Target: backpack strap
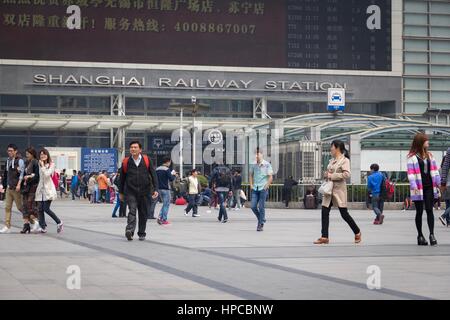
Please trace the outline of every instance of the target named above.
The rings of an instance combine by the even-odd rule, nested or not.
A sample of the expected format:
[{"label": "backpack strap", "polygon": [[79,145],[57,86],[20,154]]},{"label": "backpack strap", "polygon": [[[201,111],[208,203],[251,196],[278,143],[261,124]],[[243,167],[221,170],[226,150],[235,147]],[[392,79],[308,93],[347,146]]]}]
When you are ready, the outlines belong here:
[{"label": "backpack strap", "polygon": [[143,155],[143,157],[147,170],[149,170],[150,166],[150,160],[148,156],[147,155]]},{"label": "backpack strap", "polygon": [[[128,164],[130,157],[125,157],[122,163],[123,173],[127,174]],[[145,165],[147,169],[148,171],[150,167],[150,160],[148,156],[146,155],[142,155],[142,157],[144,161]]]},{"label": "backpack strap", "polygon": [[125,173],[126,175],[128,167],[129,157],[125,157],[122,162],[122,167],[123,173]]}]

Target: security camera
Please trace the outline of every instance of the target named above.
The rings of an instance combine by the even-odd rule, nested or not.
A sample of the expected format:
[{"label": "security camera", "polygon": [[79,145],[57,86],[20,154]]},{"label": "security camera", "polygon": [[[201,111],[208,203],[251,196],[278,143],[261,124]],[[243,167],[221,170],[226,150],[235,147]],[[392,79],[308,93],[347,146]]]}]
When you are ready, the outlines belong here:
[{"label": "security camera", "polygon": [[192,104],[196,104],[196,103],[197,100],[195,96],[192,96],[191,99]]}]

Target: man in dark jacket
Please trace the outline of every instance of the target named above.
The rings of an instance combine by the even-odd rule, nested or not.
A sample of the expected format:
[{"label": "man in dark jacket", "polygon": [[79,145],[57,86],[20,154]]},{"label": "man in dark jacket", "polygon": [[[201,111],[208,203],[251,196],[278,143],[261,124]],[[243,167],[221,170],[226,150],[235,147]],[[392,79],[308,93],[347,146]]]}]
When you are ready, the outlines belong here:
[{"label": "man in dark jacket", "polygon": [[233,205],[235,208],[235,210],[240,210],[242,206],[241,201],[242,180],[241,172],[238,168],[234,173],[233,180]]},{"label": "man in dark jacket", "polygon": [[217,193],[220,207],[219,212],[218,220],[224,223],[226,223],[228,220],[227,212],[225,206],[225,202],[228,195],[232,195],[232,183],[231,170],[227,167],[223,165],[218,165],[213,171],[211,182],[213,188]]},{"label": "man in dark jacket", "polygon": [[283,196],[285,203],[285,207],[287,208],[289,207],[289,203],[291,200],[291,196],[293,188],[293,186],[298,185],[298,182],[294,180],[292,176],[289,176],[289,178],[285,179],[283,187]]},{"label": "man in dark jacket", "polygon": [[120,177],[119,196],[121,201],[125,200],[129,208],[128,219],[125,235],[129,241],[133,240],[133,236],[136,228],[136,213],[138,212],[139,219],[138,232],[139,240],[144,241],[146,236],[147,208],[148,194],[151,194],[153,199],[158,198],[158,182],[156,174],[149,160],[148,156],[142,154],[142,146],[140,142],[136,141],[132,141],[129,146],[131,156],[124,159],[122,165]]}]

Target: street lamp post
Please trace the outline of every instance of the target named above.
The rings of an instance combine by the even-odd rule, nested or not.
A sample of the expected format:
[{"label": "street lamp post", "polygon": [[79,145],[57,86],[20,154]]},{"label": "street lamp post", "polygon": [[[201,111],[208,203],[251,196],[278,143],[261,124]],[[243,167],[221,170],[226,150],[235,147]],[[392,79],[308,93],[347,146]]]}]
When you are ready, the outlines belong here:
[{"label": "street lamp post", "polygon": [[195,117],[198,111],[205,111],[209,110],[209,106],[205,104],[198,103],[196,99],[192,96],[192,104],[184,104],[174,103],[170,104],[169,109],[179,111],[180,113],[180,152],[179,156],[180,162],[180,177],[183,178],[183,146],[184,148],[183,139],[183,120],[184,110],[190,111],[192,115],[192,126],[193,130],[192,145],[192,168],[195,169],[195,163],[196,151],[195,146],[196,136]]}]

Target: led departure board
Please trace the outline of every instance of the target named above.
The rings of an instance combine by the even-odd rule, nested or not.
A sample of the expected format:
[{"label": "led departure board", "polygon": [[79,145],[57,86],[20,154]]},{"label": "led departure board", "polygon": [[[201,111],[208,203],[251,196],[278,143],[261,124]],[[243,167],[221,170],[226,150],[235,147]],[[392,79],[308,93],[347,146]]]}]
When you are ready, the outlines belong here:
[{"label": "led departure board", "polygon": [[[251,67],[368,70],[391,70],[391,0],[258,0],[254,1],[204,0],[0,0],[0,59],[103,62]],[[67,20],[71,24],[79,23],[77,28],[68,29]],[[77,6],[78,11],[67,10],[70,6]]]}]

